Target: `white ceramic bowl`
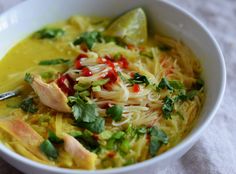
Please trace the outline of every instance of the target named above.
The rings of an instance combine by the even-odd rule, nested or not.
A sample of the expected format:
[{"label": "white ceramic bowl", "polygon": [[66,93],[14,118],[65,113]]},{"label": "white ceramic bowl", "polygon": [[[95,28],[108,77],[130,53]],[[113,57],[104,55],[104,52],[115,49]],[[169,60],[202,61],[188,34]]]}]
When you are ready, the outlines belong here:
[{"label": "white ceramic bowl", "polygon": [[8,149],[4,145],[0,144],[0,153],[2,158],[18,169],[29,174],[106,174],[110,173],[115,174],[131,174],[152,173],[170,164],[175,160],[179,158],[191,148],[194,143],[198,140],[200,135],[213,118],[222,98],[224,92],[226,79],[225,66],[223,56],[217,43],[208,30],[194,17],[179,7],[168,2],[153,0],[85,0],[28,0],[1,15],[0,20],[0,57],[1,59],[13,45],[34,31],[49,23],[66,19],[70,16],[76,14],[114,17],[130,9],[137,7],[143,7],[147,14],[150,27],[153,31],[157,31],[181,40],[190,47],[200,60],[203,67],[203,77],[205,81],[206,94],[206,99],[199,121],[189,135],[183,141],[173,148],[166,152],[156,157],[137,164],[125,167],[108,170],[89,171],[65,169],[43,165],[25,158]]}]

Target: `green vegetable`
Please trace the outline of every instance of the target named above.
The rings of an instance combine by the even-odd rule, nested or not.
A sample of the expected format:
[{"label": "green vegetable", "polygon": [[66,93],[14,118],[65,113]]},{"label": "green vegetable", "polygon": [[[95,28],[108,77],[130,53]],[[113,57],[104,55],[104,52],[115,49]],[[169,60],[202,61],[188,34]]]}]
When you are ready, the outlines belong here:
[{"label": "green vegetable", "polygon": [[128,140],[123,140],[120,146],[119,147],[121,151],[127,153],[130,149],[131,148],[130,144]]},{"label": "green vegetable", "polygon": [[146,134],[147,133],[147,129],[144,127],[139,127],[141,128],[137,128],[136,131],[137,134]]},{"label": "green vegetable", "polygon": [[181,94],[178,95],[175,99],[175,101],[182,100],[180,101],[193,100],[196,95],[197,95],[198,91],[196,90],[192,90],[187,92],[186,93],[186,94],[181,93]]},{"label": "green vegetable", "polygon": [[77,122],[86,122],[88,123],[93,122],[97,119],[96,118],[98,115],[96,108],[96,105],[94,104],[89,104],[87,103],[81,102],[76,105],[73,105],[72,107],[72,111],[75,118]]},{"label": "green vegetable", "polygon": [[40,150],[48,157],[48,159],[52,160],[56,160],[58,156],[58,152],[51,142],[49,140],[45,140],[40,146]]},{"label": "green vegetable", "polygon": [[90,92],[86,90],[81,92],[80,91],[79,96],[83,97],[87,97],[90,96]]},{"label": "green vegetable", "polygon": [[99,79],[101,80],[94,81],[92,82],[92,86],[102,86],[109,82],[109,79]]},{"label": "green vegetable", "polygon": [[80,138],[78,137],[82,136],[82,132],[80,131],[72,131],[74,132],[70,132],[69,135],[73,136],[75,138]]},{"label": "green vegetable", "polygon": [[135,73],[133,78],[128,80],[131,82],[129,83],[134,84],[144,84],[149,85],[149,82],[146,76],[142,75],[138,74],[140,73]]},{"label": "green vegetable", "polygon": [[104,131],[105,126],[105,122],[104,118],[100,117],[96,117],[95,121],[91,122],[78,122],[78,124],[79,126],[87,129],[93,132],[100,133],[103,131]]},{"label": "green vegetable", "polygon": [[104,130],[106,131],[101,132],[99,135],[100,138],[106,140],[112,137],[112,132],[108,130]]},{"label": "green vegetable", "polygon": [[158,44],[158,46],[159,50],[164,51],[169,51],[173,48],[172,47],[166,44]]},{"label": "green vegetable", "polygon": [[99,32],[94,31],[92,32],[87,32],[83,33],[80,37],[73,42],[74,45],[77,46],[75,45],[80,45],[81,43],[85,43],[90,50],[93,46],[95,42],[101,42],[101,33]]},{"label": "green vegetable", "polygon": [[118,105],[115,105],[111,107],[106,110],[106,114],[109,116],[111,116],[113,120],[118,121],[120,121],[122,117],[123,109],[123,107]]},{"label": "green vegetable", "polygon": [[58,144],[63,143],[63,140],[58,137],[57,137],[55,133],[49,130],[48,134],[48,138],[50,142]]},{"label": "green vegetable", "polygon": [[99,86],[94,86],[96,87],[92,87],[92,91],[97,92],[101,91],[101,87]]},{"label": "green vegetable", "polygon": [[163,77],[157,87],[157,90],[167,88],[169,90],[173,90],[173,88],[170,84],[168,80],[164,77],[164,79]]},{"label": "green vegetable", "polygon": [[55,65],[62,64],[66,64],[70,62],[70,60],[66,59],[58,58],[58,59],[44,60],[41,61],[37,64],[44,66]]},{"label": "green vegetable", "polygon": [[124,137],[125,133],[126,132],[121,131],[117,131],[119,132],[114,133],[111,138],[114,139],[118,140]]},{"label": "green vegetable", "polygon": [[75,90],[79,91],[83,91],[89,89],[91,85],[89,84],[83,84],[79,83],[74,86]]},{"label": "green vegetable", "polygon": [[42,39],[53,39],[64,35],[65,33],[65,31],[59,28],[45,28],[43,29],[38,31],[33,35],[37,38]]},{"label": "green vegetable", "polygon": [[150,128],[150,137],[149,152],[152,157],[156,156],[157,151],[158,151],[163,144],[167,144],[168,142],[168,137],[165,132],[159,129],[155,126]]},{"label": "green vegetable", "polygon": [[43,79],[52,79],[54,77],[54,73],[50,71],[46,72],[43,72],[40,74]]},{"label": "green vegetable", "polygon": [[30,84],[33,82],[33,78],[30,73],[26,73],[24,79],[24,81]]},{"label": "green vegetable", "polygon": [[177,90],[180,90],[185,88],[183,83],[179,82],[181,81],[174,80],[173,81],[169,81],[169,85],[173,88]]},{"label": "green vegetable", "polygon": [[123,82],[127,82],[128,80],[124,77],[120,71],[117,72],[119,76]]},{"label": "green vegetable", "polygon": [[22,101],[20,105],[20,107],[23,111],[31,113],[34,113],[38,111],[38,110],[35,104],[34,103],[33,98],[31,97],[29,98],[28,98]]},{"label": "green vegetable", "polygon": [[50,28],[44,28],[44,29],[37,31],[34,36],[37,38],[42,39],[51,39],[59,37],[64,35],[65,31],[61,29],[57,28],[53,28],[49,29]]},{"label": "green vegetable", "polygon": [[167,95],[164,99],[164,103],[162,107],[162,109],[163,115],[165,119],[171,119],[171,114],[174,109],[174,101],[169,97]]}]

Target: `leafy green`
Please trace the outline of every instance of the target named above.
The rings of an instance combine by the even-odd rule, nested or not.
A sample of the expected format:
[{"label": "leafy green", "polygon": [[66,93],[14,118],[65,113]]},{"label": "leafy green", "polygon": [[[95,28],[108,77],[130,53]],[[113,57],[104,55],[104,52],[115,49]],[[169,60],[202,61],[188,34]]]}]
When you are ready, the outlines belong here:
[{"label": "leafy green", "polygon": [[197,95],[198,91],[196,90],[191,90],[187,92],[186,93],[186,94],[181,93],[181,94],[178,95],[175,99],[175,101],[182,100],[180,101],[193,100],[196,95]]},{"label": "leafy green", "polygon": [[117,131],[119,132],[114,133],[111,138],[114,139],[118,140],[124,137],[125,133],[126,132],[121,131]]},{"label": "leafy green", "polygon": [[149,82],[146,76],[142,75],[138,74],[140,73],[135,73],[133,78],[129,79],[130,83],[133,84],[144,84],[149,85]]},{"label": "leafy green", "polygon": [[171,114],[174,109],[174,101],[169,97],[167,95],[164,99],[164,103],[162,107],[162,109],[163,115],[165,119],[171,119]]},{"label": "leafy green", "polygon": [[35,33],[35,37],[41,39],[51,39],[59,37],[63,35],[64,35],[65,31],[61,29],[57,28],[45,28],[41,30],[40,30]]},{"label": "leafy green", "polygon": [[48,157],[48,159],[52,160],[56,160],[58,156],[58,152],[51,142],[49,140],[45,140],[40,146],[40,150]]},{"label": "leafy green", "polygon": [[128,80],[124,77],[120,71],[117,72],[119,76],[123,82],[127,82]]},{"label": "leafy green", "polygon": [[72,107],[72,111],[75,118],[78,122],[86,122],[88,123],[93,122],[97,119],[96,118],[98,115],[96,108],[96,105],[94,104],[90,104],[82,102],[78,103],[76,104],[78,105],[73,105]]},{"label": "leafy green", "polygon": [[163,77],[157,87],[157,90],[167,88],[169,90],[173,90],[173,88],[170,84],[168,80],[164,77],[164,79]]},{"label": "leafy green", "polygon": [[30,73],[26,73],[24,79],[24,81],[30,84],[33,82],[33,78]]},{"label": "leafy green", "polygon": [[180,90],[185,88],[183,83],[180,83],[182,82],[175,80],[171,80],[173,81],[169,81],[169,85],[173,88],[177,90]]},{"label": "leafy green", "polygon": [[109,116],[111,116],[113,120],[118,121],[120,121],[122,117],[123,109],[123,107],[118,105],[115,105],[111,107],[106,110],[106,114]]},{"label": "leafy green", "polygon": [[164,131],[159,129],[155,126],[150,128],[150,137],[149,152],[152,157],[154,157],[155,156],[157,152],[163,144],[167,144],[168,142],[168,137]]},{"label": "leafy green", "polygon": [[137,128],[136,131],[137,134],[146,134],[147,133],[147,129],[144,127],[139,127],[141,128]]},{"label": "leafy green", "polygon": [[83,33],[80,37],[73,42],[74,45],[77,46],[75,45],[80,45],[81,43],[85,43],[90,50],[93,46],[95,42],[101,42],[101,33],[96,31],[91,31],[93,32],[87,32]]},{"label": "leafy green", "polygon": [[44,66],[55,65],[62,64],[66,64],[70,62],[70,60],[66,59],[58,58],[58,59],[44,60],[41,61],[37,64]]},{"label": "leafy green", "polygon": [[103,131],[104,131],[105,126],[105,122],[104,118],[100,117],[96,117],[95,121],[91,122],[77,122],[79,126],[87,129],[93,132],[100,133]]},{"label": "leafy green", "polygon": [[55,133],[49,130],[48,135],[48,140],[50,140],[50,142],[58,144],[63,143],[63,140],[58,137],[57,136]]},{"label": "leafy green", "polygon": [[122,141],[120,147],[119,148],[121,151],[126,153],[130,150],[131,146],[128,140],[127,141],[126,139]]},{"label": "leafy green", "polygon": [[35,104],[34,103],[33,98],[31,97],[29,98],[28,98],[22,101],[20,105],[20,107],[23,111],[31,113],[34,113],[38,111],[38,110]]}]

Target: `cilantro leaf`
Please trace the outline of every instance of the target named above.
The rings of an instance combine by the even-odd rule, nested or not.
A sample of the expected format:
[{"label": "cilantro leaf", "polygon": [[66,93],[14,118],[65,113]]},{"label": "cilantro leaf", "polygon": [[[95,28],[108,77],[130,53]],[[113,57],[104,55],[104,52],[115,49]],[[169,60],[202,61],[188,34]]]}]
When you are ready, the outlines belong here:
[{"label": "cilantro leaf", "polygon": [[96,31],[91,31],[93,32],[87,32],[83,33],[80,37],[73,42],[73,45],[80,45],[81,43],[85,43],[90,50],[93,46],[95,42],[100,42],[101,40],[101,33]]},{"label": "cilantro leaf", "polygon": [[180,83],[182,82],[175,80],[171,80],[173,81],[169,81],[169,85],[173,88],[177,90],[180,90],[185,88],[183,83]]},{"label": "cilantro leaf", "polygon": [[164,79],[163,77],[157,87],[157,90],[167,88],[169,90],[173,90],[173,88],[170,84],[168,80],[164,77]]},{"label": "cilantro leaf", "polygon": [[48,139],[53,143],[59,144],[64,142],[63,141],[63,140],[58,137],[57,136],[55,133],[49,130],[48,135]]},{"label": "cilantro leaf", "polygon": [[24,81],[30,84],[33,82],[33,78],[30,73],[26,73],[24,79]]},{"label": "cilantro leaf", "polygon": [[56,65],[61,64],[65,64],[70,62],[70,60],[66,59],[58,58],[58,59],[44,60],[40,61],[38,64],[42,66]]},{"label": "cilantro leaf", "polygon": [[106,110],[106,114],[109,116],[111,116],[113,120],[118,121],[120,121],[122,117],[123,109],[123,107],[118,105],[115,105],[111,107]]},{"label": "cilantro leaf", "polygon": [[51,39],[59,37],[63,35],[64,35],[65,31],[59,28],[45,28],[41,30],[40,30],[35,33],[35,37],[41,39]]},{"label": "cilantro leaf", "polygon": [[29,98],[28,98],[22,101],[20,105],[20,107],[23,111],[31,113],[34,113],[38,111],[38,110],[35,104],[34,103],[33,98],[31,97]]},{"label": "cilantro leaf", "polygon": [[96,117],[95,121],[91,122],[77,122],[77,124],[81,127],[85,128],[93,132],[100,133],[104,130],[105,126],[105,122],[104,118],[100,117]]},{"label": "cilantro leaf", "polygon": [[171,114],[174,109],[174,101],[169,97],[167,95],[164,99],[164,103],[162,107],[162,109],[163,115],[165,119],[171,119]]},{"label": "cilantro leaf", "polygon": [[40,150],[48,157],[48,159],[52,160],[56,160],[58,156],[58,152],[51,142],[49,140],[45,140],[40,146]]},{"label": "cilantro leaf", "polygon": [[167,144],[168,142],[168,137],[164,131],[159,129],[155,126],[150,128],[150,137],[149,152],[152,157],[154,157],[155,156],[157,152],[163,144]]},{"label": "cilantro leaf", "polygon": [[204,81],[201,79],[197,79],[195,84],[193,85],[193,89],[200,90],[204,85]]},{"label": "cilantro leaf", "polygon": [[197,95],[198,91],[196,90],[191,90],[187,92],[185,93],[187,94],[184,94],[182,93],[175,98],[175,101],[182,100],[180,101],[193,100],[196,95]]},{"label": "cilantro leaf", "polygon": [[149,85],[149,82],[146,76],[142,75],[138,74],[140,73],[135,73],[133,78],[128,80],[131,82],[129,83],[134,84],[144,84]]}]

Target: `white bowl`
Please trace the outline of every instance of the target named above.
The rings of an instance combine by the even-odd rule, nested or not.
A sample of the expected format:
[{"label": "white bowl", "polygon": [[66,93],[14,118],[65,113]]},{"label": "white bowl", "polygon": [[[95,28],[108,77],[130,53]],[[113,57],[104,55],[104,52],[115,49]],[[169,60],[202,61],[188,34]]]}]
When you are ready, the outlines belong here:
[{"label": "white bowl", "polygon": [[179,7],[168,2],[153,0],[98,0],[49,0],[28,0],[1,15],[0,20],[0,40],[1,44],[0,51],[0,57],[1,59],[13,45],[34,31],[49,23],[66,19],[70,16],[76,14],[95,16],[102,16],[115,17],[128,10],[137,7],[143,7],[147,14],[149,23],[152,30],[164,33],[169,36],[181,40],[190,47],[200,60],[203,67],[203,77],[205,81],[206,97],[205,103],[201,113],[200,119],[189,135],[176,146],[164,153],[156,157],[137,164],[125,167],[108,170],[87,171],[67,169],[48,166],[30,160],[23,157],[8,149],[4,145],[0,144],[0,153],[2,158],[18,169],[29,174],[105,174],[109,173],[116,174],[130,174],[153,173],[171,163],[186,153],[199,138],[200,135],[213,118],[218,108],[224,92],[226,80],[225,66],[223,56],[217,42],[207,29],[194,17]]}]

